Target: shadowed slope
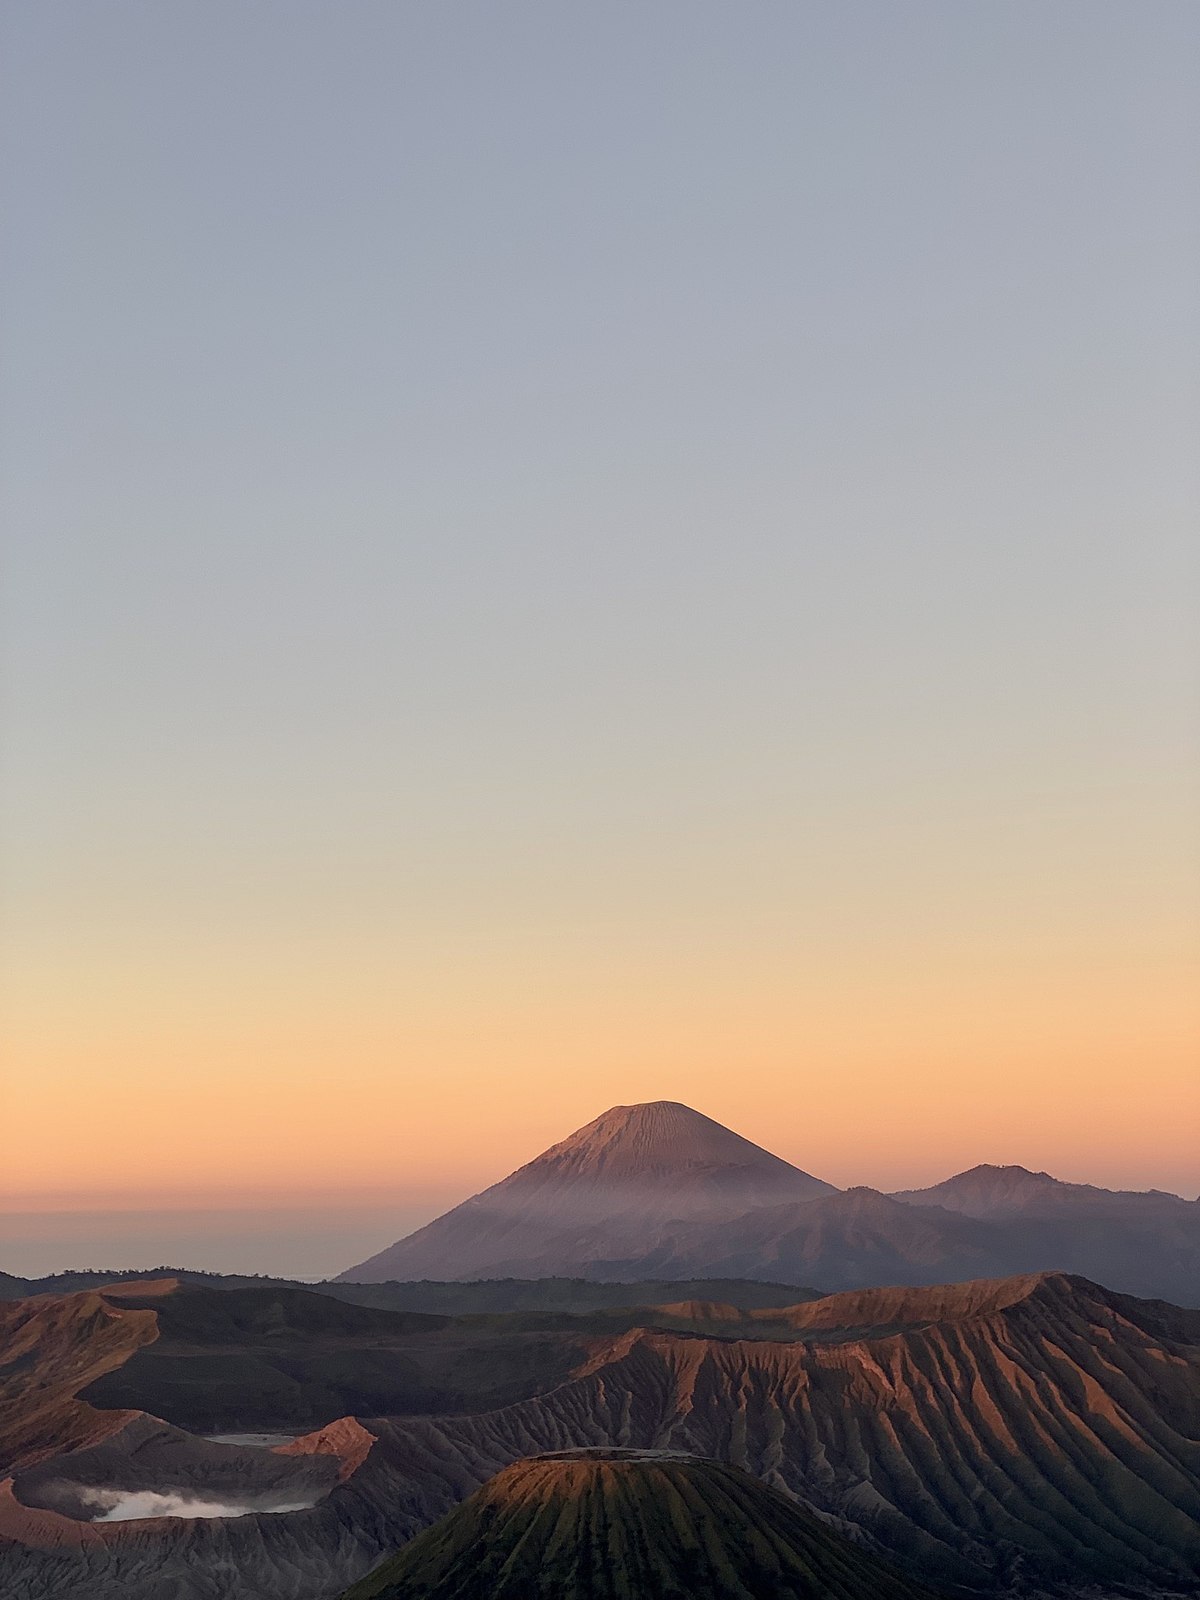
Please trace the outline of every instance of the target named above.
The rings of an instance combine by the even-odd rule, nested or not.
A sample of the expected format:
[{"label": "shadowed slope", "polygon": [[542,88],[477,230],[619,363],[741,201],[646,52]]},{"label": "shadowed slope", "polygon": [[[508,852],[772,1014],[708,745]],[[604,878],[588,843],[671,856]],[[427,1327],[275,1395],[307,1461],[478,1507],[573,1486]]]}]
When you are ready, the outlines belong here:
[{"label": "shadowed slope", "polygon": [[836,1533],[790,1499],[733,1467],[692,1457],[647,1455],[623,1450],[595,1450],[544,1456],[519,1462],[500,1473],[459,1508],[350,1590],[345,1600],[585,1600],[682,1600],[701,1595],[708,1600],[920,1600],[929,1593]]},{"label": "shadowed slope", "polygon": [[688,1107],[671,1101],[611,1109],[513,1174],[341,1276],[348,1281],[431,1278],[539,1277],[584,1269],[590,1262],[641,1258],[656,1247],[668,1226],[680,1220],[704,1219],[713,1224],[729,1222],[752,1208],[831,1193],[833,1188]]},{"label": "shadowed slope", "polygon": [[622,1336],[572,1381],[533,1400],[485,1415],[380,1424],[380,1455],[421,1500],[425,1516],[436,1515],[486,1473],[529,1453],[592,1443],[686,1451],[732,1462],[861,1527],[912,1570],[971,1587],[1016,1584],[1034,1574],[1047,1583],[1200,1584],[1200,1314],[1109,1293],[1083,1280],[1042,1274],[1021,1280],[837,1295],[774,1316],[794,1324],[790,1342],[695,1337],[640,1330]]},{"label": "shadowed slope", "polygon": [[[157,1323],[158,1339],[86,1389],[80,1397],[98,1406],[146,1410],[184,1428],[210,1432],[268,1429],[307,1431],[348,1415],[389,1415],[493,1406],[528,1396],[565,1379],[613,1329],[613,1314],[598,1314],[595,1327],[582,1317],[457,1318],[366,1307],[291,1287],[216,1290],[186,1286],[148,1301]],[[618,1326],[629,1326],[635,1317],[628,1312]],[[129,1305],[140,1303],[130,1294],[122,1293]]]},{"label": "shadowed slope", "polygon": [[342,1275],[339,1285],[428,1278],[467,1280],[564,1274],[602,1281],[677,1278],[768,1278],[840,1289],[887,1283],[928,1284],[1050,1270],[1070,1270],[1130,1293],[1200,1304],[1200,1203],[1158,1192],[1114,1192],[1059,1180],[1018,1167],[978,1167],[929,1189],[889,1196],[868,1188],[838,1191],[681,1104],[658,1102],[612,1109],[507,1178]]},{"label": "shadowed slope", "polygon": [[139,1349],[157,1339],[157,1319],[152,1309],[128,1308],[94,1292],[65,1297],[22,1300],[0,1303],[0,1474],[99,1440],[127,1423],[131,1412],[99,1412],[77,1398],[80,1389],[126,1363]]},{"label": "shadowed slope", "polygon": [[[538,1310],[536,1291],[528,1311],[456,1317],[365,1306],[287,1284],[211,1288],[163,1278],[110,1285],[107,1289],[0,1303],[0,1473],[98,1441],[145,1412],[193,1432],[308,1431],[349,1414],[381,1415],[485,1409],[534,1395],[568,1378],[616,1335],[645,1325],[690,1332],[728,1331],[731,1318],[752,1333],[759,1326],[733,1304],[716,1309],[707,1299],[656,1306],[631,1304],[634,1286],[622,1285],[612,1307],[577,1313]],[[768,1285],[661,1284],[664,1290],[751,1288],[753,1303],[769,1305]],[[776,1294],[815,1294],[774,1285]]]},{"label": "shadowed slope", "polygon": [[660,1306],[695,1300],[718,1301],[746,1310],[771,1308],[821,1297],[822,1291],[811,1287],[746,1279],[691,1278],[683,1280],[600,1281],[575,1277],[535,1279],[510,1278],[449,1283],[426,1280],[371,1283],[336,1282],[311,1286],[315,1291],[359,1304],[450,1315],[508,1315],[513,1313],[586,1315],[605,1310],[619,1310],[647,1305]]},{"label": "shadowed slope", "polygon": [[910,1206],[863,1186],[801,1202],[759,1207],[737,1219],[734,1225],[716,1229],[705,1221],[680,1225],[639,1265],[648,1273],[681,1277],[695,1262],[711,1263],[711,1276],[768,1275],[786,1277],[800,1270],[811,1280],[836,1289],[894,1283],[927,1284],[1003,1274],[1002,1259],[981,1224],[938,1208]]},{"label": "shadowed slope", "polygon": [[[729,1224],[715,1226],[704,1220],[674,1224],[640,1260],[594,1264],[596,1276],[751,1276],[820,1283],[836,1290],[892,1283],[922,1285],[1065,1268],[1139,1295],[1164,1296],[1192,1306],[1200,1302],[1200,1206],[1171,1196],[1118,1194],[1047,1181],[1043,1184],[965,1187],[961,1207],[916,1203],[918,1196],[888,1196],[868,1188],[856,1188],[806,1201],[758,1207]],[[987,1215],[974,1215],[971,1206],[992,1208]]]},{"label": "shadowed slope", "polygon": [[[136,1401],[152,1354],[175,1355],[208,1396],[238,1399],[241,1363],[248,1352],[282,1367],[345,1356],[357,1385],[363,1360],[461,1358],[494,1389],[496,1362],[511,1362],[525,1385],[518,1400],[492,1408],[332,1423],[293,1450],[338,1458],[324,1476],[336,1482],[317,1506],[284,1514],[99,1526],[54,1517],[46,1502],[62,1503],[60,1480],[126,1456],[139,1473],[148,1448],[183,1451],[183,1439],[83,1409],[107,1434],[103,1445],[19,1472],[7,1510],[0,1485],[0,1522],[16,1540],[44,1539],[39,1549],[0,1545],[0,1592],[17,1600],[330,1600],[396,1546],[446,1515],[496,1472],[529,1455],[595,1446],[691,1454],[724,1461],[798,1497],[929,1582],[983,1589],[1200,1594],[1200,1314],[1108,1292],[1085,1280],[1050,1274],[931,1288],[861,1289],[794,1306],[748,1312],[713,1302],[677,1305],[619,1333],[551,1334],[505,1333],[489,1318],[485,1344],[461,1324],[420,1331],[444,1319],[405,1318],[399,1344],[393,1319],[377,1314],[343,1324],[332,1302],[313,1307],[264,1289],[245,1303],[191,1290],[158,1300],[159,1340],[137,1350],[122,1370]],[[59,1403],[91,1367],[86,1340],[57,1368]],[[210,1448],[187,1459],[212,1482],[221,1463]],[[118,1305],[107,1306],[90,1336],[109,1340]],[[53,1347],[64,1310],[61,1301],[45,1331]],[[71,1297],[90,1316],[98,1296]],[[665,1331],[655,1317],[702,1331]],[[32,1384],[30,1412],[41,1411],[42,1391]],[[305,1351],[295,1337],[303,1327],[315,1342]],[[43,1509],[19,1505],[24,1487]]]},{"label": "shadowed slope", "polygon": [[741,1278],[731,1279],[692,1278],[681,1280],[600,1281],[580,1277],[514,1278],[450,1282],[431,1280],[386,1281],[366,1283],[321,1281],[312,1283],[264,1276],[228,1275],[164,1267],[145,1270],[66,1272],[35,1280],[20,1280],[0,1273],[0,1302],[46,1295],[60,1297],[92,1289],[115,1297],[170,1280],[173,1285],[213,1290],[294,1290],[377,1309],[445,1317],[507,1314],[513,1312],[587,1314],[596,1310],[667,1304],[697,1299],[721,1301],[745,1309],[774,1307],[820,1297],[822,1291],[806,1286]]}]

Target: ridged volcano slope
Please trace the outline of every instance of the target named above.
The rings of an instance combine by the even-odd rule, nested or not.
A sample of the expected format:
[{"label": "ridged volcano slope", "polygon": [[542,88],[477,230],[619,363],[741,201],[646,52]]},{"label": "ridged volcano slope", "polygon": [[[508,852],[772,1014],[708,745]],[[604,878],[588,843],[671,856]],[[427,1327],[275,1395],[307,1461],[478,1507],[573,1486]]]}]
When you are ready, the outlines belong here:
[{"label": "ridged volcano slope", "polygon": [[923,1600],[929,1592],[854,1545],[785,1496],[735,1467],[691,1457],[647,1455],[625,1450],[592,1450],[540,1456],[513,1464],[347,1593],[346,1600],[647,1600],[693,1600]]},{"label": "ridged volcano slope", "polygon": [[1034,1577],[1047,1584],[1200,1585],[1200,1314],[1109,1293],[1084,1280],[1048,1275],[935,1289],[876,1290],[833,1296],[774,1316],[772,1332],[790,1320],[792,1339],[725,1339],[636,1330],[617,1340],[572,1381],[537,1398],[486,1415],[381,1422],[378,1457],[429,1519],[507,1461],[539,1451],[592,1444],[686,1451],[734,1463],[834,1515],[856,1523],[906,1567],[942,1584],[1019,1586]]},{"label": "ridged volcano slope", "polygon": [[[688,1317],[703,1333],[636,1327],[615,1335],[566,1336],[517,1333],[488,1329],[484,1365],[513,1361],[533,1386],[500,1408],[333,1424],[294,1449],[338,1457],[337,1484],[310,1510],[226,1519],[85,1525],[47,1511],[52,1480],[127,1450],[143,1462],[146,1424],[95,1411],[70,1396],[97,1361],[108,1367],[137,1345],[120,1371],[132,1379],[151,1350],[170,1354],[167,1324],[188,1328],[194,1354],[175,1343],[181,1373],[238,1383],[245,1355],[277,1341],[280,1310],[289,1331],[271,1361],[291,1365],[300,1348],[286,1349],[302,1325],[311,1328],[319,1372],[331,1358],[358,1373],[366,1350],[358,1332],[337,1350],[326,1307],[282,1306],[274,1289],[229,1311],[235,1337],[225,1345],[226,1316],[204,1298],[122,1324],[118,1305],[74,1296],[75,1307],[27,1304],[16,1312],[27,1401],[35,1432],[54,1419],[100,1429],[103,1448],[48,1461],[18,1413],[19,1457],[35,1463],[0,1490],[0,1594],[18,1600],[330,1600],[397,1546],[447,1514],[502,1468],[533,1454],[595,1446],[694,1454],[731,1463],[848,1525],[909,1572],[938,1585],[1017,1592],[1200,1593],[1200,1314],[1109,1292],[1081,1279],[1047,1275],[940,1287],[855,1291],[769,1312],[711,1305],[672,1308],[672,1325]],[[396,1345],[363,1328],[380,1359],[438,1350],[476,1366],[475,1334],[461,1324]],[[34,1319],[57,1357],[41,1371],[29,1366]],[[183,1450],[183,1441],[157,1435],[164,1449]]]},{"label": "ridged volcano slope", "polygon": [[80,1389],[126,1363],[138,1350],[158,1338],[157,1320],[153,1309],[133,1309],[93,1292],[58,1298],[38,1298],[0,1303],[0,1473],[98,1441],[127,1423],[132,1411],[98,1412],[77,1398]]}]

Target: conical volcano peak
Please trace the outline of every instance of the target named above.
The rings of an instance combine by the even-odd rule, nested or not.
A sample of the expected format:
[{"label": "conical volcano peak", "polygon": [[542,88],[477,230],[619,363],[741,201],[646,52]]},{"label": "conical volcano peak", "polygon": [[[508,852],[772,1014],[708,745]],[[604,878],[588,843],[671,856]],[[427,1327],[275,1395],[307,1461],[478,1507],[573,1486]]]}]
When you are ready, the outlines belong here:
[{"label": "conical volcano peak", "polygon": [[343,1600],[563,1600],[563,1596],[602,1595],[612,1600],[642,1600],[649,1596],[703,1595],[711,1600],[762,1600],[766,1595],[794,1600],[933,1600],[928,1591],[845,1538],[791,1498],[733,1466],[676,1452],[599,1449],[545,1455],[511,1464],[440,1522],[417,1537],[348,1592]]},{"label": "conical volcano peak", "polygon": [[344,1275],[350,1281],[415,1278],[541,1277],[558,1273],[612,1276],[634,1263],[648,1262],[673,1225],[688,1222],[727,1223],[758,1207],[805,1201],[833,1192],[832,1187],[684,1104],[666,1100],[613,1107],[496,1184]]},{"label": "conical volcano peak", "polygon": [[659,1101],[612,1108],[540,1155],[513,1177],[534,1173],[540,1178],[552,1172],[562,1176],[624,1182],[730,1169],[781,1176],[798,1173],[798,1169],[717,1122],[679,1102]]}]

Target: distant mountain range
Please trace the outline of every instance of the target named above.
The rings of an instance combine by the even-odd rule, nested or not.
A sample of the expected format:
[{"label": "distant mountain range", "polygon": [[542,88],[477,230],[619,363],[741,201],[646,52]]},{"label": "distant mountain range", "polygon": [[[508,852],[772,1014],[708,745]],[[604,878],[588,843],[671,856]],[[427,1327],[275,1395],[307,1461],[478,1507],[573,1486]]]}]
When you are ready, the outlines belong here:
[{"label": "distant mountain range", "polygon": [[840,1191],[680,1103],[658,1102],[612,1109],[508,1177],[341,1275],[341,1283],[580,1276],[601,1281],[711,1277],[771,1279],[838,1290],[885,1284],[914,1285],[1051,1270],[1080,1273],[1126,1292],[1200,1305],[1200,1203],[1159,1191],[1114,1191],[1062,1181],[1018,1166],[978,1166],[927,1189],[888,1194],[864,1187]]}]

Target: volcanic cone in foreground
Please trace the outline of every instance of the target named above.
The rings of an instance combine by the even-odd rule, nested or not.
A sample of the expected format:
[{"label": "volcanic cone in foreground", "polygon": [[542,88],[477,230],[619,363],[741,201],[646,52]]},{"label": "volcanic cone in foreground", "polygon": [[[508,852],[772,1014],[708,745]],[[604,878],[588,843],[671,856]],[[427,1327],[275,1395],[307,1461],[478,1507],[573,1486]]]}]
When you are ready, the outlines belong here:
[{"label": "volcanic cone in foreground", "polygon": [[848,1600],[931,1600],[930,1593],[859,1548],[779,1492],[732,1466],[690,1456],[616,1449],[589,1449],[533,1457],[513,1464],[347,1592],[346,1600],[648,1600]]}]

